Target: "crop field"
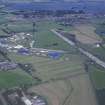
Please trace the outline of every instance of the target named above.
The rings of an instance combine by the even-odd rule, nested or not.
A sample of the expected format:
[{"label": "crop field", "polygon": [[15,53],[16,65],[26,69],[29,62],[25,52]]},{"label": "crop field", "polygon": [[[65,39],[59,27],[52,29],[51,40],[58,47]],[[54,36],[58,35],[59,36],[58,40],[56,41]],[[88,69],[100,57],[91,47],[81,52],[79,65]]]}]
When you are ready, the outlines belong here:
[{"label": "crop field", "polygon": [[31,22],[23,21],[18,21],[14,22],[8,23],[8,26],[7,24],[8,29],[17,33],[24,32],[28,33],[26,32],[32,32],[33,27],[32,29],[32,23]]},{"label": "crop field", "polygon": [[11,59],[12,57],[13,61],[20,62],[29,63],[33,64],[34,67],[36,71],[34,72],[33,73],[33,77],[34,75],[36,76],[42,80],[42,83],[38,85],[34,86],[32,86],[29,90],[29,92],[34,92],[40,95],[46,99],[49,105],[87,105],[97,105],[95,95],[92,86],[91,82],[87,73],[85,72],[83,62],[84,60],[79,56],[74,54],[68,54],[63,56],[59,59],[58,60],[54,60],[49,58],[34,56],[29,56],[23,57],[25,56],[12,54],[10,56]]},{"label": "crop field", "polygon": [[[58,24],[54,22],[46,21],[39,21],[41,22],[36,22],[35,30],[36,30],[33,36],[33,40],[35,41],[34,46],[35,47],[45,48],[52,49],[68,50],[72,50],[71,49],[74,51],[75,49],[73,48],[64,41],[52,33],[50,30],[54,28],[61,28],[67,31],[68,30],[72,30],[72,28],[70,27],[65,27]],[[10,31],[18,32],[17,33],[23,32],[33,34],[33,26],[32,22],[23,21],[17,22],[18,21],[11,23],[10,22],[7,26]]]},{"label": "crop field", "polygon": [[73,86],[73,91],[71,97],[72,98],[68,100],[68,104],[64,104],[67,105],[97,105],[97,101],[95,95],[92,85],[91,81],[90,80],[88,75],[86,74],[84,75],[80,75],[74,78],[70,78],[69,80],[71,80],[72,88]]},{"label": "crop field", "polygon": [[[55,23],[51,22],[41,22],[39,23],[38,24],[38,29],[35,35],[37,36],[34,36],[34,38],[36,42],[35,46],[37,46],[43,48],[56,49],[71,50],[71,48],[73,49],[72,50],[75,48],[70,47],[71,46],[64,41],[51,32],[50,30],[54,28],[59,28],[59,25]],[[55,44],[57,45],[54,45]]]},{"label": "crop field", "polygon": [[89,51],[93,53],[94,55],[98,56],[101,60],[105,61],[105,45],[103,45],[103,47],[94,48],[90,48]]},{"label": "crop field", "polygon": [[73,77],[69,77],[61,80],[51,81],[48,83],[42,84],[37,86],[33,86],[33,87],[29,89],[29,92],[34,92],[42,96],[47,99],[48,104],[51,105],[85,105],[83,104],[88,105],[97,105],[97,103],[95,95],[92,87],[91,82],[87,74],[79,74]]},{"label": "crop field", "polygon": [[[33,30],[33,23],[30,19],[30,21],[26,20],[19,20],[12,22],[8,23],[8,28],[13,31],[16,32],[29,32]],[[53,21],[48,21],[46,20],[42,21],[44,20],[36,22],[35,23],[36,27],[34,28],[41,30],[42,29],[46,31],[47,31],[53,28],[59,28],[63,30],[68,31],[72,30],[73,28],[69,26],[64,26],[60,25],[57,23]]]},{"label": "crop field", "polygon": [[78,74],[79,73],[84,73],[83,61],[79,56],[75,55],[68,55],[69,59],[67,61],[65,56],[60,58],[61,59],[55,60],[48,58],[33,56],[27,56],[25,57],[21,55],[15,55],[11,54],[10,59],[11,57],[14,61],[19,62],[29,63],[33,64],[34,67],[36,71],[37,72],[33,73],[33,75],[37,75],[38,77],[44,81],[46,81],[52,79],[58,79],[67,77]]},{"label": "crop field", "polygon": [[96,65],[90,65],[89,68],[91,76],[92,79],[96,89],[101,89],[105,88],[105,70],[103,68],[95,66]]},{"label": "crop field", "polygon": [[[0,31],[0,35],[5,35],[6,33],[1,29],[3,28],[11,32],[19,33],[23,32],[25,33],[29,33],[34,36],[33,37],[32,41],[35,41],[34,46],[34,47],[50,49],[61,50],[69,51],[68,54],[64,54],[58,59],[53,59],[48,57],[44,57],[33,55],[22,55],[15,53],[9,53],[8,51],[8,56],[11,60],[12,62],[24,64],[32,64],[32,66],[34,70],[32,72],[32,76],[27,73],[19,68],[15,70],[7,71],[1,71],[0,74],[0,88],[9,88],[18,86],[29,85],[31,84],[32,88],[31,86],[28,91],[30,92],[34,92],[40,95],[46,99],[48,103],[48,105],[97,105],[96,100],[96,99],[92,85],[92,84],[88,75],[85,70],[84,64],[84,60],[78,52],[76,52],[76,48],[74,48],[67,43],[63,40],[58,37],[58,36],[51,32],[51,29],[58,29],[76,34],[77,39],[82,43],[87,44],[94,44],[101,41],[100,37],[94,32],[94,27],[89,25],[84,25],[72,27],[68,26],[63,26],[53,21],[39,21],[35,23],[35,32],[33,32],[33,25],[32,21],[25,20],[19,21],[15,21],[9,22],[5,23],[5,18],[4,17],[4,22],[2,18],[1,18],[0,23],[1,24]],[[98,86],[101,76],[98,81],[96,76],[100,74],[96,72],[95,73],[92,71],[93,78],[95,83],[97,87]],[[12,19],[10,15],[7,17]],[[37,82],[38,78],[39,80],[38,85]],[[3,21],[5,24],[2,24],[2,23]],[[103,82],[102,85],[100,86],[103,86]],[[14,16],[13,19],[15,18]]]},{"label": "crop field", "polygon": [[1,28],[0,30],[0,36],[7,36],[9,34],[6,34]]},{"label": "crop field", "polygon": [[101,42],[103,40],[99,37],[100,36],[96,34],[95,31],[95,27],[94,27],[91,25],[87,25],[83,24],[85,25],[78,25],[74,26],[75,30],[70,33],[72,33],[76,35],[78,41],[79,41],[84,44],[92,44],[93,46],[93,44]]},{"label": "crop field", "polygon": [[33,81],[32,77],[28,75],[28,74],[23,71],[19,69],[15,69],[17,70],[5,71],[0,71],[0,88],[9,88],[13,87],[22,86],[23,84],[26,85],[30,85],[31,84],[36,82],[34,81],[33,83]]},{"label": "crop field", "polygon": [[65,80],[58,80],[60,81],[56,81],[48,83],[43,84],[33,87],[28,90],[29,92],[33,92],[37,93],[42,96],[46,98],[49,105],[63,105],[64,100],[65,102],[66,97],[72,93],[72,88],[70,82],[71,81]]},{"label": "crop field", "polygon": [[0,24],[4,24],[4,23],[8,22],[8,20],[5,15],[1,16],[3,15],[0,15]]}]

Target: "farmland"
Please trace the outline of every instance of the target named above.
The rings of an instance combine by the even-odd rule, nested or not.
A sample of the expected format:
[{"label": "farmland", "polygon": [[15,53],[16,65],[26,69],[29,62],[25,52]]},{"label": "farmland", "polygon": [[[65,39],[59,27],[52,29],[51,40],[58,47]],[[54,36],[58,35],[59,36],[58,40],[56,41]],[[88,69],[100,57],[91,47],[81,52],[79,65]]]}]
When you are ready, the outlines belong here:
[{"label": "farmland", "polygon": [[96,89],[101,89],[105,88],[105,81],[104,83],[105,79],[105,72],[103,68],[93,65],[90,65],[89,68],[92,79]]},{"label": "farmland", "polygon": [[63,78],[74,75],[79,73],[83,73],[84,72],[83,61],[79,56],[75,55],[69,55],[68,54],[69,58],[66,62],[66,59],[67,55],[64,56],[57,60],[52,60],[54,59],[40,57],[34,56],[29,56],[25,57],[20,55],[15,55],[11,54],[10,58],[11,58],[16,62],[21,62],[21,64],[24,60],[24,63],[29,63],[33,64],[34,67],[36,71],[34,72],[36,73],[32,73],[36,75],[44,81],[46,81],[52,79],[58,79]]},{"label": "farmland", "polygon": [[[36,22],[35,30],[36,30],[35,34],[33,35],[33,28],[32,22],[22,21],[18,22],[8,23],[7,28],[8,26],[8,30],[13,31],[17,33],[23,32],[32,34],[35,42],[34,47],[46,48],[51,49],[55,49],[66,50],[70,50],[68,51],[72,50],[75,51],[75,49],[70,46],[65,42],[61,39],[59,38],[50,31],[51,29],[56,28],[61,28],[67,31],[69,31],[73,29],[70,27],[65,27],[58,24],[54,22],[46,21]],[[55,45],[56,43],[56,47]]]},{"label": "farmland", "polygon": [[91,25],[84,24],[82,25],[75,25],[74,27],[74,31],[69,32],[75,34],[78,41],[84,44],[88,44],[92,45],[96,43],[99,43],[103,40],[99,37],[100,36],[96,34],[95,31],[95,27]]},{"label": "farmland", "polygon": [[28,75],[28,74],[23,71],[19,69],[16,69],[16,70],[4,72],[5,71],[0,71],[0,88],[10,88],[18,86],[23,86],[23,83],[25,85],[29,85],[33,83],[36,83],[34,82],[33,81],[32,77]]},{"label": "farmland", "polygon": [[[33,65],[35,71],[32,72],[32,76],[35,77],[39,78],[41,81],[38,85],[35,85],[29,88],[30,93],[31,92],[34,92],[44,97],[47,101],[49,105],[74,105],[84,105],[85,103],[88,105],[97,105],[96,97],[95,96],[91,82],[88,75],[85,70],[84,65],[84,60],[79,53],[75,52],[73,55],[73,53],[69,54],[65,54],[60,58],[55,60],[47,57],[42,57],[34,55],[29,55],[29,56],[17,54],[18,53],[9,53],[8,55],[10,59],[12,59],[13,62],[22,63],[28,63]],[[63,28],[63,30],[70,32],[74,30],[70,27],[71,28],[70,30],[63,27],[64,26],[59,26],[57,23],[42,21],[41,22],[37,22],[36,26],[36,30],[35,35],[33,35],[33,38],[36,42],[34,46],[37,47],[53,49],[59,50],[57,49],[64,50],[68,50],[72,52],[76,50],[54,34],[50,31],[51,29],[58,28],[58,27]],[[14,30],[17,32],[22,32],[31,33],[32,35],[32,23],[30,24],[29,22],[25,22],[25,24],[20,22],[16,23],[15,22],[8,25],[8,29],[13,31]],[[52,43],[56,43],[59,45],[55,46],[51,46],[54,44]],[[23,28],[25,30],[22,31],[21,29]],[[26,28],[27,31],[25,31]],[[25,78],[24,82],[26,80]],[[42,26],[44,25],[45,27]]]},{"label": "farmland", "polygon": [[25,56],[17,54],[18,55],[12,54],[11,53],[10,57],[13,61],[18,62],[31,63],[34,67],[35,71],[33,72],[33,76],[36,76],[42,80],[41,84],[35,85],[29,88],[28,92],[34,92],[40,95],[46,99],[49,105],[75,105],[84,105],[84,103],[86,103],[86,105],[92,104],[90,105],[97,105],[95,95],[92,87],[91,82],[88,75],[87,74],[84,69],[84,65],[83,64],[84,60],[80,55],[72,54],[65,54],[59,59],[54,60],[54,59],[49,58],[45,57],[31,56]]},{"label": "farmland", "polygon": [[[90,75],[86,72],[85,67],[85,61],[87,60],[78,50],[77,45],[73,46],[70,45],[61,38],[60,38],[52,32],[51,31],[52,29],[56,29],[76,35],[76,39],[82,44],[86,47],[87,50],[89,50],[87,46],[93,44],[92,48],[96,43],[98,43],[102,42],[102,39],[95,33],[95,29],[93,25],[89,24],[71,25],[70,26],[62,25],[58,22],[57,22],[50,20],[43,20],[33,22],[33,21],[30,16],[30,19],[26,19],[21,16],[17,19],[17,16],[7,15],[9,17],[5,18],[1,17],[0,24],[1,24],[0,29],[0,35],[9,35],[9,34],[3,31],[3,29],[10,32],[11,36],[11,39],[5,39],[10,43],[6,43],[9,47],[6,49],[9,51],[5,52],[10,60],[9,62],[13,62],[17,64],[18,66],[19,67],[14,70],[6,71],[0,71],[0,88],[9,88],[16,87],[29,86],[29,87],[28,91],[36,93],[46,99],[48,103],[48,105],[97,105],[97,102],[94,89],[92,84],[91,77],[93,81],[94,86],[95,85],[96,89],[100,89],[104,87],[105,86],[104,82],[100,82],[105,79],[104,78],[104,72],[100,71],[96,68],[91,66],[89,69],[91,70]],[[53,50],[57,50],[54,52],[55,51],[51,51],[55,53],[59,50],[63,50],[63,54],[57,59],[50,58],[47,54],[50,52],[49,49]],[[25,40],[26,38],[26,40],[25,44],[29,43],[29,47],[24,46],[23,44]],[[33,48],[42,48],[39,52],[35,49],[33,53]],[[33,41],[35,42],[33,46],[34,47],[30,47],[30,42],[34,42]],[[18,49],[17,45],[19,46],[21,45],[22,43],[22,47]],[[29,52],[28,54],[24,53],[24,50]],[[32,68],[32,72],[31,70],[28,66],[29,64]],[[25,68],[26,70],[25,66],[29,69],[26,72]],[[20,65],[24,66],[24,70]],[[20,51],[21,49],[23,53],[18,52]],[[19,36],[23,35],[23,37],[22,38]],[[13,34],[16,37],[12,37]],[[46,53],[44,50],[42,49],[46,49]],[[30,37],[30,40],[27,38]],[[16,45],[14,48],[15,43]],[[6,60],[3,59],[5,62]]]},{"label": "farmland", "polygon": [[93,83],[94,89],[96,92],[96,96],[98,100],[99,105],[104,105],[105,99],[104,101],[105,91],[105,69],[100,67],[100,66],[93,64],[94,65],[89,65],[89,72],[91,79],[91,80]]},{"label": "farmland", "polygon": [[42,84],[37,86],[34,86],[28,90],[32,92],[38,93],[42,96],[43,96],[47,99],[48,103],[48,104],[55,105],[55,104],[58,105],[85,105],[83,104],[87,105],[91,104],[92,105],[97,105],[95,95],[93,91],[93,89],[90,81],[88,75],[84,74],[85,75],[79,75],[74,77],[70,77],[67,79],[63,80],[53,81],[49,83]]},{"label": "farmland", "polygon": [[38,93],[42,96],[44,96],[47,100],[48,98],[48,104],[55,105],[55,104],[58,105],[84,105],[84,104],[87,105],[91,104],[92,105],[97,105],[94,93],[93,92],[90,81],[87,75],[81,75],[79,76],[70,78],[63,80],[56,81],[44,84],[34,87],[30,88],[29,91]]},{"label": "farmland", "polygon": [[60,80],[58,81],[57,81],[49,83],[44,84],[34,87],[31,88],[27,91],[31,92],[35,92],[41,95],[42,96],[44,96],[47,100],[48,104],[55,105],[62,105],[63,102],[68,95],[72,93],[72,88],[70,84],[70,81],[66,80]]}]

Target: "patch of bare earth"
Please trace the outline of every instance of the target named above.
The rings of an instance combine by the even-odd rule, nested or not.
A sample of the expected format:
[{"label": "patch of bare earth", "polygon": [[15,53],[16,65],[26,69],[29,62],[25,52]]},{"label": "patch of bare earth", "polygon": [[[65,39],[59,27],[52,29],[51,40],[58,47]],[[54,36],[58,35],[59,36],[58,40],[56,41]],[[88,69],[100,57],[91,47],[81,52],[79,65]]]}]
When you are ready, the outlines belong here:
[{"label": "patch of bare earth", "polygon": [[99,43],[103,40],[95,33],[95,27],[91,26],[93,25],[88,25],[82,24],[84,25],[75,25],[74,27],[75,29],[74,30],[69,33],[71,33],[76,35],[77,40],[84,44],[92,44]]}]

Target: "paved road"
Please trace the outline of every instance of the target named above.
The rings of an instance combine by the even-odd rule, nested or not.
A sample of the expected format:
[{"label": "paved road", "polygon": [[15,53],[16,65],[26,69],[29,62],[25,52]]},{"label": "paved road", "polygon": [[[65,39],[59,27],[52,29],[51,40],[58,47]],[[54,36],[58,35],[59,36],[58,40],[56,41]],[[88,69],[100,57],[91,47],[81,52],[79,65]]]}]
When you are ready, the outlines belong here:
[{"label": "paved road", "polygon": [[43,52],[56,52],[63,53],[67,51],[59,50],[54,50],[41,48],[31,48],[32,51]]},{"label": "paved road", "polygon": [[[93,61],[95,62],[102,67],[105,68],[105,62],[101,60],[92,54],[87,51],[83,49],[78,47],[78,50],[83,54],[89,58]],[[55,34],[61,38],[65,41],[72,46],[75,46],[75,43],[71,41],[59,33],[55,31],[57,30],[52,29],[51,31]]]},{"label": "paved road", "polygon": [[71,41],[62,35],[58,32],[53,29],[51,31],[59,37],[61,38],[68,43],[73,46],[75,46],[75,43]]}]

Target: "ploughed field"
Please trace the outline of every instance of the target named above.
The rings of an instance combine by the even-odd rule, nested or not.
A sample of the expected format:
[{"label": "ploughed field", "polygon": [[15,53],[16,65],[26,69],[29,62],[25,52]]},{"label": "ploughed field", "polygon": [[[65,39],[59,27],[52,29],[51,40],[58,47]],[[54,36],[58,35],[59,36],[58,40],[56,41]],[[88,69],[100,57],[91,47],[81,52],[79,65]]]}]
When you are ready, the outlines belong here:
[{"label": "ploughed field", "polygon": [[102,42],[102,40],[99,36],[99,35],[95,33],[95,27],[89,24],[90,25],[84,24],[80,25],[82,24],[78,25],[76,25],[74,26],[74,30],[69,33],[71,33],[76,35],[76,39],[80,42],[84,44],[91,44],[91,45]]}]

